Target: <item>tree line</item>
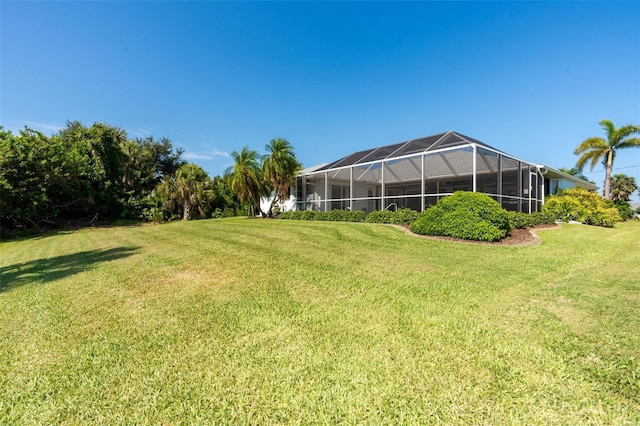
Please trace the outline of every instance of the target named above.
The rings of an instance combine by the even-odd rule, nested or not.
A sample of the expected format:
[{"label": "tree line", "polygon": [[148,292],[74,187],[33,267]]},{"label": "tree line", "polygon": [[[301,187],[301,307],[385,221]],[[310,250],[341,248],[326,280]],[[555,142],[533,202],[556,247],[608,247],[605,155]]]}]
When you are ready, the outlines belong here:
[{"label": "tree line", "polygon": [[[201,167],[182,158],[183,150],[174,148],[169,138],[128,138],[125,130],[108,124],[96,123],[88,127],[77,121],[69,121],[64,129],[50,136],[26,127],[16,135],[0,126],[0,234],[15,228],[50,228],[66,222],[124,219],[141,219],[158,222],[170,220],[228,216],[243,214],[273,216],[279,200],[288,199],[291,187],[301,166],[289,141],[276,137],[265,146],[266,154],[262,155],[246,146],[231,153],[234,163],[222,176],[210,177]],[[575,167],[564,171],[583,178],[582,170],[587,163],[593,168],[600,162],[605,168],[604,197],[616,203],[623,216],[633,216],[628,202],[633,192],[639,189],[634,179],[622,174],[612,175],[614,161],[620,150],[640,147],[640,125],[629,125],[618,128],[609,119],[600,122],[607,138],[591,137],[582,142],[574,152],[579,158]],[[260,202],[266,196],[271,203],[263,210]]]},{"label": "tree line", "polygon": [[168,138],[128,138],[125,130],[108,124],[96,123],[88,127],[77,121],[69,121],[65,128],[50,136],[26,127],[15,134],[0,126],[0,232],[27,228],[44,229],[75,222],[92,223],[100,220],[141,219],[157,222],[176,219],[231,216],[257,210],[266,216],[272,214],[273,204],[265,211],[260,210],[260,197],[268,195],[273,191],[283,199],[300,167],[290,144],[285,139],[275,138],[267,147],[268,154],[260,158],[257,153],[245,147],[241,152],[232,154],[236,164],[223,176],[210,177],[200,166],[183,160],[183,149],[176,149]]}]

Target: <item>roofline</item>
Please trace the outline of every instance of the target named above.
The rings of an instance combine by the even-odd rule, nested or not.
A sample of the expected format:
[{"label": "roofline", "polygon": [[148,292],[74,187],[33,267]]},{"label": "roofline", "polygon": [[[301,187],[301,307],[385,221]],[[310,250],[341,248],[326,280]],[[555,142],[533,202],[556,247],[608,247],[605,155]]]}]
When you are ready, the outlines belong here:
[{"label": "roofline", "polygon": [[466,147],[472,148],[477,147],[508,157],[516,161],[528,164],[535,167],[539,170],[545,166],[526,161],[519,158],[496,149],[483,143],[480,147],[476,142],[469,141],[466,137],[455,132],[447,132],[446,134],[452,133],[462,138],[466,143],[460,145],[438,149],[439,150],[427,151],[427,150],[391,158],[387,158],[348,165],[319,170],[320,169],[332,163],[327,163],[318,166],[309,171],[311,168],[301,171],[298,176],[313,174],[320,172],[329,172],[359,166],[368,166],[377,163],[381,163],[385,161],[401,159],[414,157],[427,154],[434,154],[456,150]]},{"label": "roofline", "polygon": [[545,175],[547,171],[550,171],[561,176],[562,178],[566,179],[575,183],[579,183],[585,186],[589,187],[593,190],[596,191],[600,188],[591,182],[574,176],[557,169],[544,165],[540,165],[540,169],[543,176]]}]

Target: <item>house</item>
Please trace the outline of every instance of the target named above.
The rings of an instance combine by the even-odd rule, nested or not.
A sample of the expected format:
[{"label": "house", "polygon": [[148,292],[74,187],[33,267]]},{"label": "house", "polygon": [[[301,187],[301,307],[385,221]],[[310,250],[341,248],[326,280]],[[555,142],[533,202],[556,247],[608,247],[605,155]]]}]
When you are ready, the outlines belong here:
[{"label": "house", "polygon": [[576,186],[591,190],[598,189],[593,184],[547,166],[525,162],[477,140],[453,131],[444,133],[357,152],[330,163],[320,165],[303,170],[296,179],[295,195],[290,202],[290,209],[328,211],[334,209],[360,210],[368,212],[373,210],[407,208],[422,211],[434,204],[441,198],[460,190],[486,193],[495,199],[507,210],[526,212],[540,211],[545,196],[559,189]]}]

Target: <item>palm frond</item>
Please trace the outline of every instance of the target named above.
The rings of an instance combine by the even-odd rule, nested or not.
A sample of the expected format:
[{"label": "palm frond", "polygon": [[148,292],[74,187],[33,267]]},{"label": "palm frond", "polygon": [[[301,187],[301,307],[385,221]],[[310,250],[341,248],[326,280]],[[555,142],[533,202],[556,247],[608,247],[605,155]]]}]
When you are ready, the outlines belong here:
[{"label": "palm frond", "polygon": [[574,153],[575,155],[579,155],[584,152],[596,149],[606,150],[609,146],[606,140],[600,137],[590,137],[582,142],[575,150]]},{"label": "palm frond", "polygon": [[601,126],[605,131],[608,140],[612,140],[614,136],[617,131],[615,126],[613,122],[608,119],[604,119],[599,122]]},{"label": "palm frond", "polygon": [[617,131],[617,135],[620,141],[621,141],[629,136],[636,134],[640,134],[640,126],[638,125],[628,125],[620,127]]},{"label": "palm frond", "polygon": [[640,138],[628,138],[630,139],[626,139],[619,144],[618,147],[619,149],[625,148],[640,147]]}]

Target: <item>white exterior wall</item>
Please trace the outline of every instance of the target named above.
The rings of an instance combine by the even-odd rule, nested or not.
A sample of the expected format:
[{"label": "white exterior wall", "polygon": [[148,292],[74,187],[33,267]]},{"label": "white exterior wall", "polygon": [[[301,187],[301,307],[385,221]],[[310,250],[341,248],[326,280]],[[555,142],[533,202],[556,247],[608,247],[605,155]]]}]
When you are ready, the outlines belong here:
[{"label": "white exterior wall", "polygon": [[550,186],[549,191],[550,194],[554,194],[559,190],[569,189],[572,188],[576,187],[576,183],[565,179],[559,178],[561,179],[553,179],[553,178],[549,180],[549,182]]},{"label": "white exterior wall", "polygon": [[[294,195],[290,195],[289,199],[284,201],[279,201],[277,204],[281,211],[291,211],[296,210],[296,198]],[[262,197],[260,201],[260,206],[263,212],[267,212],[269,208],[274,197]]]}]

